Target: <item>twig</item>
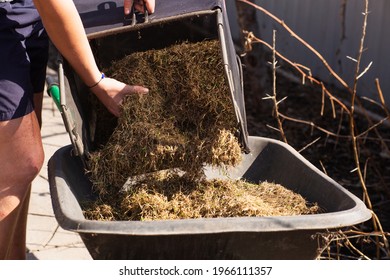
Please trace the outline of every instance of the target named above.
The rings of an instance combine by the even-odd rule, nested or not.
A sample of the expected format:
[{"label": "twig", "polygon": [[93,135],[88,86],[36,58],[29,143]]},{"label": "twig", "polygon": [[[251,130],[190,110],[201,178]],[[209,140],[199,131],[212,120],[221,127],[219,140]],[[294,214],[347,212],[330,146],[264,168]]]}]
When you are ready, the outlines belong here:
[{"label": "twig", "polygon": [[[369,8],[369,0],[365,0],[365,9],[363,13],[364,17],[362,29],[362,35],[356,64],[352,95],[351,100],[350,132],[352,137],[352,142],[354,154],[354,158],[357,169],[358,175],[363,189],[365,201],[368,208],[372,210],[373,219],[373,225],[375,230],[378,230],[378,226],[382,234],[383,232],[379,219],[375,219],[376,216],[373,209],[371,201],[360,164],[359,154],[358,149],[359,149],[355,130],[354,109],[357,92],[357,87],[359,78],[366,72],[360,73],[360,66],[364,49],[364,45],[366,36]],[[376,237],[377,245],[377,257],[380,258],[380,250],[379,241]],[[383,236],[384,240],[387,241],[385,238],[384,233]]]},{"label": "twig", "polygon": [[347,83],[331,68],[325,59],[318,51],[299,36],[287,25],[286,26],[285,22],[274,15],[264,8],[253,3],[247,0],[237,0],[239,1],[248,4],[261,11],[271,18],[277,22],[290,33],[292,37],[296,39],[305,46],[319,58],[331,74],[347,89],[351,92],[351,90]]},{"label": "twig", "polygon": [[[301,68],[306,69],[304,70],[308,69],[307,67],[303,67],[299,64],[293,62],[276,50],[275,52],[278,56],[297,70],[302,76],[303,81],[306,79],[310,80],[310,82],[314,83],[322,87],[322,89],[327,95],[330,100],[335,102],[342,107],[345,111],[349,112],[349,108],[348,107],[344,105],[344,103],[337,99],[325,86],[322,82],[316,79],[312,76],[310,70],[308,75]],[[246,35],[249,41],[253,43],[260,43],[264,45],[270,49],[272,51],[273,47],[265,41],[258,38],[252,33],[250,32],[246,32]]]},{"label": "twig", "polygon": [[282,138],[285,143],[288,143],[284,132],[283,127],[281,120],[279,116],[279,103],[281,103],[277,101],[276,80],[276,63],[277,65],[276,56],[276,30],[274,30],[273,33],[273,54],[272,58],[273,58],[272,64],[273,74],[273,98],[274,104],[275,116],[277,120],[280,133]]},{"label": "twig", "polygon": [[324,174],[328,175],[328,174],[324,165],[322,161],[321,160],[319,161],[324,173]]},{"label": "twig", "polygon": [[389,120],[390,116],[388,116],[384,118],[375,124],[371,125],[368,129],[361,133],[356,136],[356,138],[361,138],[365,135],[368,134],[371,130],[375,130],[374,129],[388,120]]},{"label": "twig", "polygon": [[[291,34],[291,36],[297,39],[320,59],[333,77],[341,83],[347,91],[353,94],[353,89],[339,76],[336,73],[329,65],[321,54],[312,47],[305,41],[296,34],[290,27],[286,25],[284,21],[278,18],[265,9],[245,0],[237,0],[249,4],[263,12],[277,22]],[[303,82],[307,77],[310,81],[322,86],[323,86],[323,83],[317,80],[310,75],[308,75],[300,68],[300,64],[294,63],[278,53],[279,58],[280,57],[291,65],[302,74],[302,78]],[[247,42],[253,43],[256,42],[261,43],[268,47],[268,48],[273,49],[270,45],[264,41],[255,37],[252,32],[247,32]],[[335,101],[345,110],[351,115],[348,108],[345,105],[345,104],[336,98],[325,88],[325,91],[329,97],[332,106]],[[360,103],[357,98],[356,101],[362,109],[361,110],[370,124],[372,123],[369,115],[364,108]],[[358,73],[356,77],[360,78],[369,68],[368,66],[362,73]],[[358,60],[351,57],[347,57],[355,62]],[[380,137],[378,132],[375,130],[376,134]],[[335,111],[333,111],[334,116],[335,118]],[[334,110],[334,107],[331,108]]]},{"label": "twig", "polygon": [[376,214],[372,211],[373,218],[376,222],[377,223],[379,228],[380,234],[381,235],[384,242],[384,247],[388,256],[390,255],[390,246],[388,240],[386,236],[386,234],[383,230],[382,226]]},{"label": "twig", "polygon": [[[380,251],[384,246],[387,256],[390,254],[389,245],[386,235],[382,228],[380,221],[374,212],[371,200],[368,191],[366,183],[366,179],[368,164],[367,159],[363,172],[360,164],[359,141],[364,144],[363,140],[373,139],[367,135],[371,131],[375,131],[380,142],[388,151],[387,140],[382,138],[377,128],[390,119],[390,114],[388,109],[386,108],[385,103],[378,79],[376,81],[377,90],[383,107],[388,117],[380,119],[377,123],[373,123],[370,116],[361,104],[357,95],[357,87],[359,79],[370,69],[372,62],[361,72],[360,67],[364,50],[364,46],[366,35],[369,9],[369,1],[365,0],[365,5],[364,18],[362,28],[362,34],[357,58],[351,58],[356,64],[352,88],[331,68],[323,56],[309,44],[301,38],[288,26],[280,19],[262,7],[255,4],[247,0],[237,0],[241,2],[248,4],[264,13],[278,23],[297,40],[318,57],[329,72],[351,95],[350,104],[335,97],[325,86],[322,82],[314,78],[310,70],[297,63],[291,61],[275,50],[275,35],[273,47],[261,39],[255,37],[251,32],[247,32],[247,41],[251,43],[260,43],[271,49],[273,53],[274,99],[275,104],[278,105],[276,98],[276,85],[275,81],[276,71],[276,55],[288,63],[298,71],[301,75],[303,84],[308,80],[314,84],[321,86],[322,93],[321,116],[324,112],[324,95],[328,97],[332,105],[333,117],[336,117],[335,103],[341,107],[341,118],[344,112],[349,116],[349,135],[340,135],[342,121],[340,119],[337,134],[316,125],[314,122],[301,120],[289,117],[283,114],[275,106],[279,129],[273,128],[284,134],[281,128],[282,123],[281,118],[299,123],[308,125],[323,132],[328,136],[334,137],[337,139],[343,138],[351,141],[353,148],[353,157],[360,184],[363,190],[363,199],[372,213],[372,221],[375,234],[371,235],[375,239],[377,251],[377,257],[380,258]],[[357,130],[355,119],[355,113],[357,113],[359,108],[355,108],[356,103],[361,107],[361,111],[369,122],[369,128],[360,134]],[[358,249],[347,239],[344,243],[363,258],[368,259],[366,255]],[[337,247],[339,249],[338,239],[333,237]],[[383,244],[379,243],[379,238],[383,238]],[[320,160],[321,165],[325,168]],[[328,249],[324,248],[323,252]]]},{"label": "twig", "polygon": [[314,140],[308,144],[306,145],[297,152],[301,153],[306,149],[312,145],[314,144],[322,138],[320,137],[318,137],[318,138]]},{"label": "twig", "polygon": [[378,93],[382,106],[382,107],[385,111],[388,117],[389,115],[390,117],[390,112],[385,103],[385,101],[382,90],[381,88],[379,79],[377,79],[379,78],[375,79],[375,82]]},{"label": "twig", "polygon": [[305,124],[317,129],[317,130],[321,131],[326,134],[334,137],[337,138],[351,139],[351,136],[349,135],[343,135],[337,134],[321,127],[317,125],[313,122],[294,118],[287,116],[279,112],[279,116],[287,120],[289,120],[298,123]]},{"label": "twig", "polygon": [[[338,128],[338,131],[335,133],[328,130],[315,124],[314,122],[295,118],[287,116],[280,112],[279,111],[279,116],[284,119],[287,120],[298,123],[304,124],[316,129],[324,133],[328,136],[331,136],[337,139],[341,139],[350,140],[352,139],[351,135],[341,135],[340,132],[340,128]],[[390,142],[390,139],[377,138],[371,137],[366,137],[365,139],[374,141],[385,142]],[[365,132],[360,134],[356,136],[356,139],[360,140],[359,139],[363,138],[368,131],[366,130]],[[376,124],[378,125],[384,121],[385,121],[385,119]],[[272,128],[278,131],[280,131],[278,129],[274,128]],[[339,126],[340,127],[340,123]]]},{"label": "twig", "polygon": [[354,154],[354,158],[358,174],[364,193],[366,203],[368,208],[372,210],[372,204],[368,192],[363,176],[360,164],[357,138],[356,133],[356,129],[354,117],[355,102],[357,93],[357,88],[360,69],[360,65],[363,53],[366,34],[367,23],[368,19],[368,7],[369,1],[365,0],[365,10],[363,14],[364,16],[363,24],[362,29],[362,34],[357,60],[356,58],[356,63],[351,101],[350,112],[350,131],[351,135]]}]

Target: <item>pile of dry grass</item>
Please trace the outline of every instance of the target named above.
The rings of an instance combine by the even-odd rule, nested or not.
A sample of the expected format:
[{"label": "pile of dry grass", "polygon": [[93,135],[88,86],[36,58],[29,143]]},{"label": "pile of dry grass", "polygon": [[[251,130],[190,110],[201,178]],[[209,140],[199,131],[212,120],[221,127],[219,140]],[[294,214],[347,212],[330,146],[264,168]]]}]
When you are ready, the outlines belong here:
[{"label": "pile of dry grass", "polygon": [[[291,215],[314,213],[318,208],[307,206],[303,198],[279,185],[264,183],[257,185],[242,181],[224,180],[207,180],[202,176],[204,164],[216,166],[236,166],[241,160],[242,149],[235,135],[238,128],[238,123],[235,115],[227,82],[224,75],[219,41],[207,41],[198,43],[182,43],[164,49],[132,54],[115,63],[105,72],[110,76],[130,84],[144,84],[150,89],[149,94],[140,96],[136,95],[129,96],[124,100],[122,113],[113,132],[106,135],[111,129],[112,124],[106,114],[98,114],[98,134],[104,135],[105,140],[99,140],[102,146],[91,154],[89,161],[90,177],[99,196],[97,201],[84,205],[85,214],[88,219],[109,220],[144,220],[219,217]],[[128,179],[141,174],[151,174],[128,185],[125,192],[123,187]]]},{"label": "pile of dry grass", "polygon": [[254,184],[240,180],[225,180],[219,179],[194,181],[190,181],[186,178],[176,174],[160,172],[130,185],[126,191],[120,193],[120,199],[107,204],[102,201],[97,201],[87,206],[86,217],[93,220],[139,220],[143,221],[152,220],[165,220],[195,218],[274,216],[286,216],[318,213],[319,209],[317,205],[308,205],[303,197],[278,184],[263,182],[259,184]]},{"label": "pile of dry grass", "polygon": [[[146,96],[131,95],[124,100],[123,111],[116,128],[104,146],[92,153],[89,161],[91,178],[99,193],[105,193],[108,188],[120,189],[129,176],[172,168],[180,168],[197,176],[202,173],[203,164],[235,166],[241,159],[241,148],[235,136],[238,126],[227,82],[223,73],[223,66],[218,41],[206,41],[198,43],[183,43],[159,50],[151,50],[141,53],[134,53],[115,63],[105,72],[110,76],[128,83],[146,85],[150,91]],[[101,134],[112,125],[103,126],[104,119],[98,120]]]}]

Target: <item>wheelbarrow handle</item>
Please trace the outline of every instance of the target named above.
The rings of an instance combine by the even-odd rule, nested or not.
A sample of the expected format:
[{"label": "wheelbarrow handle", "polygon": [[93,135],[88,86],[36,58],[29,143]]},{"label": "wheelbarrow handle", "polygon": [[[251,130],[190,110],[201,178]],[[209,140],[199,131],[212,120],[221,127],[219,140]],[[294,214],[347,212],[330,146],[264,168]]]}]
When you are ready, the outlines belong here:
[{"label": "wheelbarrow handle", "polygon": [[58,83],[52,77],[48,76],[46,77],[47,87],[47,91],[48,95],[52,98],[57,107],[60,112],[62,111],[60,101],[60,91]]},{"label": "wheelbarrow handle", "polygon": [[[131,26],[133,26],[137,23],[137,19],[136,17],[137,13],[135,7],[134,2],[134,0],[131,9],[131,11],[129,16],[130,17],[126,16],[124,18],[125,21],[129,21],[130,19],[128,18],[131,17]],[[147,3],[143,2],[144,8],[144,23],[147,23],[149,20],[149,14],[147,9],[146,4]]]}]

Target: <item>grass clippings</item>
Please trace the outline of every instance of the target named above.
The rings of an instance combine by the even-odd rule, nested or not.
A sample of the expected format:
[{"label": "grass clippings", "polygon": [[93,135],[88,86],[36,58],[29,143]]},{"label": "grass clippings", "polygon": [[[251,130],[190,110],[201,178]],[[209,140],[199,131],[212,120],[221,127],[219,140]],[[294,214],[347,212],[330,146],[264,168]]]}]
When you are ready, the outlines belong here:
[{"label": "grass clippings", "polygon": [[[241,148],[235,136],[238,129],[238,122],[235,115],[228,84],[225,78],[218,40],[195,43],[183,43],[162,49],[131,54],[116,62],[105,72],[110,76],[130,84],[145,84],[150,90],[148,95],[131,95],[126,97],[123,103],[122,114],[117,122],[117,126],[105,143],[100,143],[100,148],[91,154],[89,162],[91,179],[95,187],[101,194],[106,192],[108,188],[120,189],[130,176],[172,168],[178,168],[191,173],[196,177],[200,175],[205,164],[216,166],[236,166],[241,160]],[[102,114],[97,122],[100,130],[96,134],[103,134],[112,128],[111,122],[104,126]]]},{"label": "grass clippings", "polygon": [[[232,180],[205,180],[203,170],[205,164],[219,167],[236,166],[241,162],[242,150],[236,135],[238,125],[223,67],[218,41],[205,41],[197,43],[182,43],[159,50],[152,50],[140,53],[135,53],[113,63],[111,68],[104,71],[110,76],[130,84],[145,84],[150,90],[148,95],[130,95],[124,99],[121,115],[113,127],[112,119],[102,112],[102,108],[97,108],[97,136],[98,148],[89,156],[89,175],[99,200],[84,205],[84,214],[88,219],[105,220],[148,220],[253,216],[296,215],[314,213],[318,206],[307,206],[303,198],[279,185],[267,183],[253,184],[248,182]],[[143,174],[150,174],[139,180],[129,183],[129,178],[137,178]]]},{"label": "grass clippings", "polygon": [[89,204],[85,214],[88,219],[97,220],[123,220],[144,221],[201,218],[234,217],[288,216],[318,213],[319,209],[316,204],[309,205],[302,196],[278,184],[266,182],[255,184],[240,180],[215,179],[211,180],[190,181],[186,178],[175,174],[168,173],[164,175],[153,176],[131,185],[127,190],[120,193],[121,199],[112,202],[108,205],[100,201]]}]

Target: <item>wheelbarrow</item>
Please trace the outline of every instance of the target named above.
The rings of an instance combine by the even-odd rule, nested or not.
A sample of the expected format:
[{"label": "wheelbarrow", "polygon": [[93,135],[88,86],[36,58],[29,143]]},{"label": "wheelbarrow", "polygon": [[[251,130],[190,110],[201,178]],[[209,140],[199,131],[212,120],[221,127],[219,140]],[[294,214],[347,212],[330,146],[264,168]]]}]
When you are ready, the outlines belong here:
[{"label": "wheelbarrow", "polygon": [[83,214],[81,202],[96,200],[92,190],[92,185],[85,173],[86,158],[93,147],[94,119],[86,98],[87,89],[66,61],[60,61],[58,75],[60,94],[59,107],[72,144],[59,149],[51,158],[48,166],[50,190],[55,217],[62,228],[78,233],[94,259],[315,259],[319,256],[318,239],[330,230],[340,229],[361,223],[371,218],[371,214],[362,201],[319,170],[288,145],[275,140],[247,135],[241,68],[232,43],[224,1],[200,1],[178,0],[157,1],[156,13],[149,15],[133,15],[128,18],[123,18],[122,0],[96,4],[86,1],[76,2],[97,60],[102,67],[112,60],[135,51],[172,43],[183,37],[192,40],[214,37],[220,41],[227,78],[236,116],[240,127],[240,139],[243,149],[243,160],[239,165],[224,172],[212,167],[205,167],[206,178],[241,178],[251,182],[267,181],[280,184],[301,195],[310,202],[318,204],[324,211],[319,214],[290,216],[211,218],[147,221],[109,221],[87,220]]}]

